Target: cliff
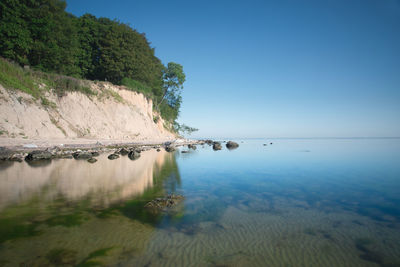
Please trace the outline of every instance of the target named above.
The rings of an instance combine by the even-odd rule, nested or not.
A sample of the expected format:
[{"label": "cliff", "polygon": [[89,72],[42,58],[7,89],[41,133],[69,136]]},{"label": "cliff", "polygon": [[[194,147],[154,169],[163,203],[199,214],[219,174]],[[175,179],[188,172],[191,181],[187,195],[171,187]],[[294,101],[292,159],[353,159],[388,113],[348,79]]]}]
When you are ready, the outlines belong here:
[{"label": "cliff", "polygon": [[119,142],[162,142],[167,140],[176,139],[175,135],[164,128],[164,121],[155,114],[152,101],[141,94],[129,90],[123,87],[117,86],[104,82],[91,82],[90,86],[95,95],[91,95],[78,92],[68,92],[62,97],[56,96],[50,89],[39,99],[19,91],[9,90],[0,85],[0,145],[11,143],[26,143],[30,141],[48,141],[55,140],[69,142],[78,142],[82,140],[105,140]]}]

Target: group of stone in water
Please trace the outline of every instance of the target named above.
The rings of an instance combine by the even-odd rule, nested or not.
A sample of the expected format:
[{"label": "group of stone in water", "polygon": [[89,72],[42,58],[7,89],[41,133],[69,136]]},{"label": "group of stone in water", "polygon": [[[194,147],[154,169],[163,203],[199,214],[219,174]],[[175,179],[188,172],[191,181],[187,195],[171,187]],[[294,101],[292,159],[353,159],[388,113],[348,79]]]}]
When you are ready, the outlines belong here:
[{"label": "group of stone in water", "polygon": [[[97,160],[95,157],[99,156],[99,151],[110,151],[110,148],[101,148],[89,150],[66,150],[59,147],[55,147],[44,150],[35,150],[28,153],[24,152],[12,151],[5,148],[0,148],[0,161],[15,161],[22,162],[24,158],[28,163],[38,161],[49,160],[57,158],[67,158],[84,159],[91,163],[95,163]],[[108,154],[108,159],[113,160],[119,158],[121,154],[123,156],[127,155],[132,161],[140,158],[142,151],[148,150],[153,148],[160,152],[163,147],[168,152],[172,152],[176,150],[176,147],[183,144],[178,144],[170,142],[167,142],[160,146],[142,146],[124,147],[120,148],[109,155]],[[207,144],[213,147],[214,150],[221,150],[222,148],[221,142],[209,140],[202,141],[198,141],[187,144],[188,149],[196,150],[196,144],[202,145]],[[228,149],[236,149],[240,144],[230,141],[225,144]],[[182,153],[188,153],[190,150],[182,150]]]}]

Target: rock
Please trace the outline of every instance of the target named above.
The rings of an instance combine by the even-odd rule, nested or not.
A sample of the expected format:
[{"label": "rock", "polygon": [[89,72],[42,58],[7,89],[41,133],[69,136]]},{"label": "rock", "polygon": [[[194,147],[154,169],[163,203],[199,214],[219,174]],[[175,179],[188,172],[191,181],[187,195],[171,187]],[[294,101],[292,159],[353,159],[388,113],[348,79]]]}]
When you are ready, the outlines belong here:
[{"label": "rock", "polygon": [[123,148],[119,150],[119,153],[124,156],[130,153],[129,152],[129,151],[124,148]]},{"label": "rock", "polygon": [[213,145],[214,142],[211,140],[205,140],[205,143],[209,145],[209,146]]},{"label": "rock", "polygon": [[217,142],[214,142],[213,145],[213,150],[221,150],[222,148],[221,143]]},{"label": "rock", "polygon": [[167,152],[171,152],[175,151],[175,147],[171,145],[167,146],[166,145],[165,149]]},{"label": "rock", "polygon": [[136,159],[140,158],[141,154],[142,153],[140,153],[135,150],[131,151],[128,153],[128,155],[129,159],[133,160],[137,160]]},{"label": "rock", "polygon": [[12,158],[13,154],[12,151],[4,147],[0,147],[0,160],[8,160],[11,156]]},{"label": "rock", "polygon": [[198,148],[193,144],[189,144],[188,147],[190,149],[196,150]]},{"label": "rock", "polygon": [[77,151],[72,154],[72,156],[76,159],[88,159],[93,157],[92,153],[87,151]]},{"label": "rock", "polygon": [[156,151],[159,152],[162,150],[159,148],[158,147]]},{"label": "rock", "polygon": [[91,158],[87,160],[89,163],[93,163],[97,162],[97,159],[93,158]]},{"label": "rock", "polygon": [[51,160],[53,156],[50,152],[46,151],[37,150],[29,153],[25,158],[26,161],[43,160]]},{"label": "rock", "polygon": [[188,153],[190,152],[186,150],[182,150],[184,151],[181,151],[181,153]]},{"label": "rock", "polygon": [[19,154],[15,154],[13,155],[8,159],[11,161],[22,162],[23,160],[23,155]]},{"label": "rock", "polygon": [[112,155],[111,153],[108,157],[108,159],[113,160],[119,158],[119,155],[114,153]]},{"label": "rock", "polygon": [[70,153],[61,153],[56,155],[57,158],[72,159],[73,157],[74,156]]},{"label": "rock", "polygon": [[274,144],[272,143],[271,141],[270,145]]},{"label": "rock", "polygon": [[235,142],[231,141],[228,141],[226,145],[227,148],[230,149],[234,149],[240,146],[239,145],[239,144]]},{"label": "rock", "polygon": [[147,203],[144,207],[154,212],[167,211],[168,209],[173,207],[180,203],[184,198],[182,195],[177,195],[173,194],[171,195],[166,196],[168,197],[161,198],[157,198]]},{"label": "rock", "polygon": [[96,157],[100,155],[99,152],[95,151],[93,151],[91,152],[92,156],[92,157]]}]

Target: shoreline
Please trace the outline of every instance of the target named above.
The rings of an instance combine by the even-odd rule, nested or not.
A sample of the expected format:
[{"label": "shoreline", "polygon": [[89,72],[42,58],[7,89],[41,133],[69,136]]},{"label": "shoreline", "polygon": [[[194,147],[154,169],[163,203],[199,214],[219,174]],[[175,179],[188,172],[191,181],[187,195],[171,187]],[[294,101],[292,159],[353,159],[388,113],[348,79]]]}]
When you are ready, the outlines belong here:
[{"label": "shoreline", "polygon": [[9,151],[10,152],[27,152],[35,150],[43,150],[57,148],[64,150],[93,149],[111,148],[134,147],[138,147],[161,146],[169,143],[175,146],[179,146],[191,144],[196,144],[200,142],[199,140],[194,140],[181,138],[171,139],[167,138],[163,139],[147,140],[130,140],[108,139],[86,139],[82,138],[70,139],[32,139],[10,138],[0,138],[0,149]]}]

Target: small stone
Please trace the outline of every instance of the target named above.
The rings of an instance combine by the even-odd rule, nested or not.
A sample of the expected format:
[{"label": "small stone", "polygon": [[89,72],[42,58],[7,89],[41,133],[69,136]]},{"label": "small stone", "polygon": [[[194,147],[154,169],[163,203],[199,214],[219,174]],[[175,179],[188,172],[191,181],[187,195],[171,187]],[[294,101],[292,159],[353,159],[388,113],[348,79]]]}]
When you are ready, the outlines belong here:
[{"label": "small stone", "polygon": [[112,155],[111,153],[108,157],[108,159],[113,160],[119,158],[119,155],[114,153]]},{"label": "small stone", "polygon": [[125,155],[129,154],[129,151],[124,148],[123,148],[119,150],[119,153],[124,156]]},{"label": "small stone", "polygon": [[228,143],[227,141],[226,147],[229,149],[234,149],[240,146],[239,145],[239,144],[235,142],[231,141],[229,141]]},{"label": "small stone", "polygon": [[221,150],[222,148],[221,143],[217,142],[214,142],[213,145],[213,150],[217,151],[215,150]]},{"label": "small stone", "polygon": [[87,160],[89,163],[93,163],[97,162],[97,159],[93,158],[91,158]]},{"label": "small stone", "polygon": [[128,155],[129,159],[134,160],[138,159],[139,157],[140,159],[141,154],[135,150],[131,151],[128,153]]}]

